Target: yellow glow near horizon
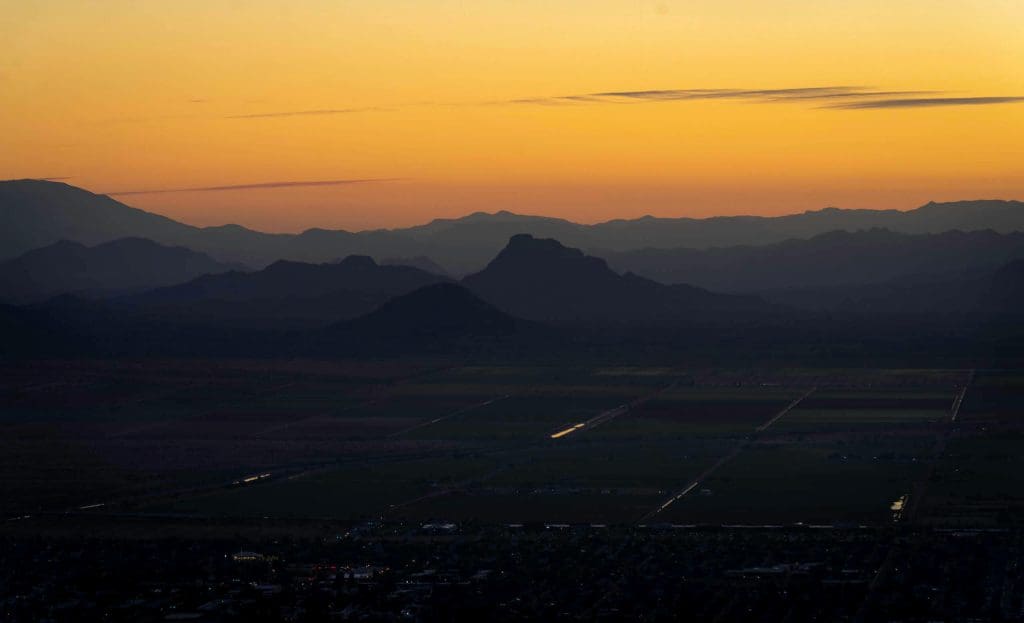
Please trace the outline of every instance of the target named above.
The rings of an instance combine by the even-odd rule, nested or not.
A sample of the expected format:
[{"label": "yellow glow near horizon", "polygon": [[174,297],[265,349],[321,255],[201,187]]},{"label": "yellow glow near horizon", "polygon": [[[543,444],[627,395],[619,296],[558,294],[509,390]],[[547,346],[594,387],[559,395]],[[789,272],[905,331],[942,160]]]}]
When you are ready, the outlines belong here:
[{"label": "yellow glow near horizon", "polygon": [[5,52],[0,65],[0,178],[58,177],[97,192],[316,180],[386,178],[392,181],[352,185],[133,195],[124,202],[199,225],[235,222],[266,230],[297,230],[312,226],[360,228],[400,226],[473,211],[506,209],[588,221],[644,215],[779,214],[836,205],[846,207],[910,208],[930,200],[1024,197],[1024,102],[845,110],[824,108],[831,100],[772,102],[754,98],[513,103],[517,100],[620,91],[679,89],[773,89],[832,86],[935,93],[908,97],[1024,97],[1024,4],[1018,0],[546,0],[178,1],[0,1]]}]

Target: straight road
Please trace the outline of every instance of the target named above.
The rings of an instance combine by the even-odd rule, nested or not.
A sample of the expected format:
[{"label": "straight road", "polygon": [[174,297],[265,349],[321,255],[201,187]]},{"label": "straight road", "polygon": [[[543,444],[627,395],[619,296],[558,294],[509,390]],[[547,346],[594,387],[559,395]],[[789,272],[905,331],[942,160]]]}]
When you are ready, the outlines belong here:
[{"label": "straight road", "polygon": [[389,437],[396,437],[430,426],[455,417],[493,404],[509,398],[513,394],[507,394],[502,396],[496,397],[480,403],[473,404],[450,413],[396,432],[389,435]]},{"label": "straight road", "polygon": [[793,401],[767,421],[755,429],[754,433],[741,441],[727,454],[698,476],[685,487],[668,498],[665,502],[642,517],[638,522],[642,523],[647,522],[668,508],[691,492],[703,482],[710,478],[715,472],[735,458],[740,452],[754,443],[759,437],[764,432],[777,421],[795,408],[818,389],[815,386]]},{"label": "straight road", "polygon": [[640,406],[650,400],[678,386],[678,380],[651,393],[601,413],[583,422],[575,424],[559,431],[549,435],[550,439],[556,440],[578,432],[592,429],[600,425],[611,421],[617,417],[626,413]]},{"label": "straight road", "polygon": [[[939,462],[954,431],[954,425],[957,419],[967,391],[975,376],[975,370],[971,369],[963,386],[955,397],[950,410],[950,418],[938,432],[931,454],[931,463],[926,473],[916,485],[904,506],[904,510],[898,519],[900,523],[913,524],[923,506],[929,484],[934,477]],[[868,620],[871,610],[877,603],[879,591],[898,560],[898,548],[895,543],[891,543],[887,554],[869,585],[863,603],[853,620],[858,623]]]}]

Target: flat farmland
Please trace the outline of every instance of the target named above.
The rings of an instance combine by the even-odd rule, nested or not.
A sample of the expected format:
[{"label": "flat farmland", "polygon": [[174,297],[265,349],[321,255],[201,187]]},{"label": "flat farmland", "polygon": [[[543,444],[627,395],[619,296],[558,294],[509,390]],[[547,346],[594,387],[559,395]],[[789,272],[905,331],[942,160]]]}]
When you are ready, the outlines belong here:
[{"label": "flat farmland", "polygon": [[237,486],[208,493],[158,503],[146,509],[151,512],[221,517],[321,518],[340,519],[379,519],[397,505],[442,491],[462,480],[495,468],[497,461],[488,457],[437,452],[435,457],[403,460],[368,460],[359,464],[337,468],[316,470],[251,486]]},{"label": "flat farmland", "polygon": [[5,516],[28,512],[61,511],[95,503],[109,503],[169,489],[190,488],[228,482],[253,471],[335,460],[339,457],[381,452],[381,447],[369,448],[358,440],[380,436],[378,423],[362,420],[348,421],[346,433],[290,438],[280,433],[299,423],[337,416],[376,398],[397,382],[430,373],[432,369],[417,365],[350,364],[338,362],[229,360],[73,360],[32,362],[4,366],[0,374],[0,451],[6,459],[0,463],[0,486]]},{"label": "flat farmland", "polygon": [[615,367],[571,366],[550,365],[540,366],[475,366],[471,365],[448,369],[423,379],[423,383],[443,383],[474,384],[490,386],[535,386],[566,387],[574,385],[607,387],[616,385],[659,386],[667,379],[686,375],[686,370],[668,367],[621,366]]},{"label": "flat farmland", "polygon": [[517,455],[499,469],[446,495],[423,500],[402,510],[401,516],[455,520],[469,519],[507,523],[538,521],[549,522],[566,522],[573,521],[611,523],[636,521],[667,495],[678,482],[693,477],[715,461],[728,448],[722,443],[699,441],[686,443],[678,441],[611,442],[601,439],[587,440],[585,434],[575,441],[556,441]]},{"label": "flat farmland", "polygon": [[409,437],[420,439],[449,439],[505,441],[540,441],[557,432],[636,399],[652,389],[632,386],[583,386],[574,385],[556,388],[548,387],[541,388],[533,387],[515,395],[494,393],[493,402],[458,413],[443,421],[410,432]]},{"label": "flat farmland", "polygon": [[1024,426],[1024,374],[1017,374],[1007,371],[994,371],[978,374],[965,396],[960,416],[964,423],[978,423],[1000,425],[1015,427]]},{"label": "flat farmland", "polygon": [[812,524],[887,523],[893,520],[892,503],[911,492],[915,482],[924,475],[933,440],[927,436],[877,441],[873,443],[783,444],[766,442],[747,449],[659,516],[660,520],[678,523],[773,524],[789,525],[800,522]]},{"label": "flat farmland", "polygon": [[1024,374],[1010,371],[785,369],[781,370],[692,370],[624,365],[579,366],[455,365],[451,363],[175,361],[54,361],[8,369],[0,382],[0,485],[6,517],[37,513],[120,513],[190,518],[447,520],[508,523],[883,524],[907,520],[892,505],[910,499],[917,520],[946,525],[1001,525],[1018,520],[1024,501],[1020,447],[1024,444]]},{"label": "flat farmland", "polygon": [[725,442],[694,441],[690,442],[674,441],[613,442],[597,440],[591,441],[582,438],[573,443],[565,444],[554,443],[533,451],[513,468],[499,474],[487,482],[494,484],[528,489],[559,488],[618,489],[645,488],[668,493],[676,483],[695,476],[729,448]]},{"label": "flat farmland", "polygon": [[957,526],[995,526],[1010,523],[1018,525],[1024,522],[1024,451],[1024,432],[995,435],[983,432],[976,435],[958,437],[950,441],[930,484],[925,511],[927,521],[940,525]]},{"label": "flat farmland", "polygon": [[749,434],[768,421],[804,392],[802,388],[789,388],[736,387],[730,388],[688,388],[672,388],[660,394],[621,417],[593,432],[594,436],[621,439],[635,439],[676,437],[733,436]]},{"label": "flat farmland", "polygon": [[1003,527],[1024,525],[1024,374],[1017,371],[993,370],[978,372],[966,392],[949,440],[930,480],[922,511],[922,520],[934,525],[952,527]]},{"label": "flat farmland", "polygon": [[949,419],[954,400],[958,392],[955,385],[946,390],[901,388],[876,388],[864,389],[818,390],[804,400],[774,427],[777,432],[801,433],[811,435],[839,432],[870,432],[878,434],[886,431],[899,432],[926,430]]},{"label": "flat farmland", "polygon": [[615,524],[634,522],[661,499],[657,492],[642,488],[628,490],[558,489],[554,488],[526,490],[504,487],[481,487],[455,492],[449,495],[425,499],[400,511],[395,517],[415,521],[438,520],[471,520],[485,523],[508,524],[533,522],[556,523],[592,523]]}]

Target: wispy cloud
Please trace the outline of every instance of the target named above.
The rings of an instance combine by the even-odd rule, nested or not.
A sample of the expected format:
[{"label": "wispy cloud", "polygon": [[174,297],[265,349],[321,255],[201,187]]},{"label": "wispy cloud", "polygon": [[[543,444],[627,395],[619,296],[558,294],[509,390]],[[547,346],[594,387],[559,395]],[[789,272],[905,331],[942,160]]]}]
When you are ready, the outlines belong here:
[{"label": "wispy cloud", "polygon": [[929,95],[941,93],[937,91],[874,91],[866,90],[862,91],[852,90],[850,91],[841,91],[826,93],[796,94],[787,95],[780,98],[786,101],[813,100],[824,100],[850,98],[885,97],[905,97],[912,96]]},{"label": "wispy cloud", "polygon": [[851,110],[864,109],[897,109],[930,107],[995,105],[1024,102],[1024,96],[990,96],[988,97],[948,97],[880,99],[832,104],[823,107],[827,108]]},{"label": "wispy cloud", "polygon": [[823,104],[818,107],[840,110],[902,108],[1006,104],[1024,101],[1024,97],[1010,96],[946,97],[941,91],[913,90],[878,90],[867,87],[842,85],[838,86],[816,86],[770,89],[664,89],[596,92],[587,94],[560,96],[521,98],[493,103],[542,105],[551,106],[595,103],[618,104],[634,102],[662,102],[704,100],[733,100],[757,103],[781,103],[804,104],[818,102]]},{"label": "wispy cloud", "polygon": [[503,105],[566,106],[585,105],[714,100],[729,100],[765,104],[819,104],[817,108],[844,110],[983,105],[1021,102],[1023,97],[1008,96],[947,97],[943,91],[931,90],[882,90],[865,86],[836,85],[778,88],[708,88],[621,90],[551,96],[534,96],[492,101],[452,103],[424,102],[386,107],[348,107],[283,110],[225,115],[224,119],[244,120],[279,119],[302,117],[342,115],[377,112],[388,112],[407,107],[448,105],[459,106]]},{"label": "wispy cloud", "polygon": [[373,107],[364,107],[360,108],[313,109],[306,110],[284,111],[231,115],[225,117],[231,119],[251,119],[311,116],[339,115],[370,112],[387,111],[387,108]]},{"label": "wispy cloud", "polygon": [[255,189],[265,189],[320,186],[332,186],[402,181],[403,178],[366,178],[364,179],[350,179],[307,181],[283,181],[214,186],[133,190],[116,191],[101,193],[108,195],[122,196],[129,195],[192,192],[216,192]]},{"label": "wispy cloud", "polygon": [[608,91],[574,95],[545,97],[521,98],[507,101],[502,103],[538,104],[549,105],[591,103],[621,103],[641,101],[656,102],[692,100],[723,100],[728,99],[767,102],[822,99],[849,97],[884,96],[921,93],[906,91],[874,91],[865,87],[853,86],[815,86],[805,87],[770,89],[665,89],[614,91]]},{"label": "wispy cloud", "polygon": [[605,92],[590,94],[591,97],[606,99],[620,98],[625,99],[663,101],[703,99],[728,99],[761,100],[806,99],[824,97],[832,97],[868,91],[865,87],[847,86],[816,86],[807,87],[772,89],[684,89]]}]

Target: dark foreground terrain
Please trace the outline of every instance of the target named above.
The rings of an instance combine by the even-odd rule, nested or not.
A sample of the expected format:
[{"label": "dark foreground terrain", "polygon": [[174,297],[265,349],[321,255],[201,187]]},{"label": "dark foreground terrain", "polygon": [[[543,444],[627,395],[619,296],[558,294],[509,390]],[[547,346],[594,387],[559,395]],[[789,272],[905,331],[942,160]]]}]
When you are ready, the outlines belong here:
[{"label": "dark foreground terrain", "polygon": [[[421,525],[397,524],[316,525],[318,535],[246,537],[227,535],[253,526],[204,526],[199,530],[220,529],[220,537],[145,538],[104,536],[1,539],[4,617],[10,621],[505,621],[528,620],[613,621],[707,620],[712,621],[1020,620],[1024,586],[1019,560],[1024,553],[1018,531],[862,529],[653,527]],[[130,533],[160,525],[131,524]]]},{"label": "dark foreground terrain", "polygon": [[439,360],[353,361],[181,359],[35,360],[4,364],[0,380],[0,615],[10,621],[310,620],[1021,620],[1024,592],[1019,564],[1024,523],[1024,371],[983,369],[753,369],[576,365],[475,365]]}]

